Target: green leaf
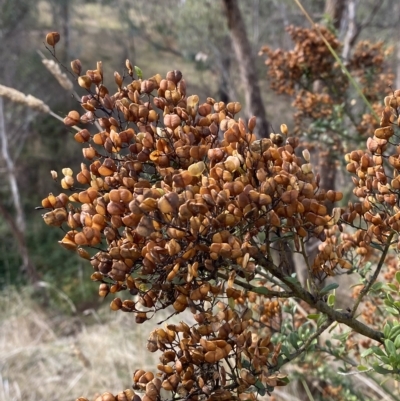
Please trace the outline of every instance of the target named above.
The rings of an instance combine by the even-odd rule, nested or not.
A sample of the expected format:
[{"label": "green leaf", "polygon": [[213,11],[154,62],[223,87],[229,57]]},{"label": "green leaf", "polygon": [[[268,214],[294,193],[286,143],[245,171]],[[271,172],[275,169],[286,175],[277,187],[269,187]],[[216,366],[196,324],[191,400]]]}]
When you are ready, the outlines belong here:
[{"label": "green leaf", "polygon": [[400,333],[400,327],[399,325],[395,325],[395,326],[391,328],[388,338],[392,340],[392,341],[396,338],[397,338]]},{"label": "green leaf", "polygon": [[373,365],[372,367],[377,373],[384,374],[388,374],[393,373],[393,371],[382,367],[383,366],[377,365]]},{"label": "green leaf", "polygon": [[250,290],[253,292],[264,295],[271,295],[271,293],[269,289],[265,287],[254,287]]},{"label": "green leaf", "polygon": [[335,303],[335,294],[331,293],[333,294],[329,294],[327,302],[328,306],[333,307]]},{"label": "green leaf", "polygon": [[242,367],[246,369],[249,369],[251,366],[250,362],[246,359],[242,359],[241,362]]},{"label": "green leaf", "polygon": [[314,320],[320,319],[318,318],[322,315],[320,314],[310,314],[306,316],[308,317],[306,318]]},{"label": "green leaf", "polygon": [[399,283],[400,285],[400,271],[397,271],[395,275],[395,278],[398,284]]},{"label": "green leaf", "polygon": [[400,348],[400,335],[399,335],[395,338],[394,343],[395,346],[397,350],[398,349]]},{"label": "green leaf", "polygon": [[389,338],[390,332],[392,327],[389,322],[387,322],[384,327],[384,336],[385,338]]},{"label": "green leaf", "polygon": [[392,307],[387,306],[386,308],[385,308],[387,312],[391,314],[397,316],[395,315],[399,315],[399,310],[396,309]]},{"label": "green leaf", "polygon": [[361,365],[359,365],[358,367],[357,365],[357,370],[362,372],[365,371],[369,370],[369,368],[365,366]]},{"label": "green leaf", "polygon": [[137,66],[134,66],[135,72],[139,79],[142,79],[143,77],[143,73],[141,69]]},{"label": "green leaf", "polygon": [[374,248],[382,252],[383,252],[383,249],[381,245],[371,242],[369,245],[373,248]]},{"label": "green leaf", "polygon": [[384,342],[385,348],[389,356],[391,355],[395,355],[396,353],[396,348],[392,340],[386,339]]},{"label": "green leaf", "polygon": [[385,352],[379,347],[375,346],[373,346],[369,349],[372,349],[375,355],[382,357],[380,356],[386,356]]},{"label": "green leaf", "polygon": [[284,378],[279,378],[279,381],[284,384],[280,384],[282,385],[286,385],[290,383],[290,381],[289,377],[282,377]]},{"label": "green leaf", "polygon": [[264,396],[266,392],[266,388],[265,387],[260,380],[256,380],[258,381],[253,385],[257,388],[259,394],[262,396]]},{"label": "green leaf", "polygon": [[298,343],[299,337],[297,333],[295,332],[291,332],[288,338],[288,340],[293,347],[297,350],[299,348]]},{"label": "green leaf", "polygon": [[288,349],[285,345],[282,345],[281,350],[282,354],[287,358],[291,357],[290,356],[290,353]]},{"label": "green leaf", "polygon": [[382,288],[384,284],[383,282],[376,282],[371,286],[370,291],[372,292],[376,292],[382,289]]},{"label": "green leaf", "polygon": [[370,355],[374,353],[374,352],[372,348],[369,348],[367,349],[361,353],[361,357],[364,358],[365,358]]},{"label": "green leaf", "polygon": [[290,283],[295,284],[299,284],[299,282],[297,278],[298,277],[293,276],[295,277],[291,277],[287,276],[285,278],[284,276],[284,281],[288,281]]},{"label": "green leaf", "polygon": [[320,327],[323,323],[327,321],[327,315],[321,314],[318,320],[317,321],[317,327]]},{"label": "green leaf", "polygon": [[323,295],[329,292],[330,291],[335,289],[339,287],[339,284],[335,283],[330,283],[332,284],[329,284],[323,288],[320,292],[321,295]]},{"label": "green leaf", "polygon": [[266,233],[264,231],[260,231],[262,232],[259,232],[258,237],[259,241],[262,243],[264,243],[266,239]]},{"label": "green leaf", "polygon": [[234,299],[231,297],[229,298],[228,299],[228,304],[232,311],[236,310],[234,309],[236,308]]},{"label": "green leaf", "polygon": [[349,331],[339,334],[335,334],[334,333],[333,338],[338,340],[342,343],[345,343],[343,342],[347,341],[349,335],[351,331]]},{"label": "green leaf", "polygon": [[396,285],[391,283],[387,283],[389,284],[385,285],[385,289],[387,286],[389,290],[393,292],[396,292],[397,294],[398,290],[398,289]]}]

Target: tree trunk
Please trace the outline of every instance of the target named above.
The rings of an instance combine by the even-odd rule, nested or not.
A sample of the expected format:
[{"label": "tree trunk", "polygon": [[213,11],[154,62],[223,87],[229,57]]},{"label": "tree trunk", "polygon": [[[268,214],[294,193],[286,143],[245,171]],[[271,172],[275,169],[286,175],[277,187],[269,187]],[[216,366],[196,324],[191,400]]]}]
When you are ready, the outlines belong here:
[{"label": "tree trunk", "polygon": [[[316,149],[318,154],[312,154],[314,160],[315,166],[318,166],[320,177],[320,188],[326,190],[335,189],[336,173],[337,168],[336,166],[336,162],[331,156],[329,150],[323,144],[321,148],[317,143]],[[332,22],[336,30],[340,28],[344,11],[345,10],[346,0],[326,0],[324,13]],[[314,86],[314,92],[322,92],[324,87],[323,82],[316,82]],[[328,131],[326,135],[330,135]]]},{"label": "tree trunk", "polygon": [[6,172],[11,192],[12,199],[16,217],[15,220],[2,204],[0,204],[0,213],[3,217],[16,241],[21,255],[22,261],[21,271],[27,273],[28,279],[32,284],[38,282],[38,275],[36,270],[30,259],[24,236],[26,226],[25,219],[21,203],[19,190],[16,175],[14,163],[9,152],[8,139],[5,126],[5,122],[3,108],[3,98],[0,96],[0,132],[1,154],[4,160],[6,167]]},{"label": "tree trunk", "polygon": [[344,13],[346,2],[346,0],[326,0],[324,14],[328,16],[328,18],[332,21],[333,25],[338,32],[339,30],[341,25],[343,13]]},{"label": "tree trunk", "polygon": [[356,22],[356,0],[349,0],[347,11],[348,15],[347,16],[347,28],[343,43],[342,57],[345,63],[347,62],[350,56],[350,51],[354,43],[354,38],[356,37],[358,28]]},{"label": "tree trunk", "polygon": [[223,4],[225,11],[233,47],[238,64],[242,81],[245,98],[245,110],[247,117],[256,116],[257,120],[257,134],[261,137],[268,137],[270,128],[267,118],[266,113],[261,95],[255,63],[255,59],[252,50],[247,34],[243,18],[237,0],[223,0]]},{"label": "tree trunk", "polygon": [[[397,24],[394,29],[397,31],[395,33],[397,40],[395,41],[396,45],[396,66],[395,70],[396,74],[396,79],[395,83],[396,85],[394,89],[400,89],[400,28],[399,24]],[[397,1],[396,14],[399,15],[400,11],[400,3],[398,2]]]}]

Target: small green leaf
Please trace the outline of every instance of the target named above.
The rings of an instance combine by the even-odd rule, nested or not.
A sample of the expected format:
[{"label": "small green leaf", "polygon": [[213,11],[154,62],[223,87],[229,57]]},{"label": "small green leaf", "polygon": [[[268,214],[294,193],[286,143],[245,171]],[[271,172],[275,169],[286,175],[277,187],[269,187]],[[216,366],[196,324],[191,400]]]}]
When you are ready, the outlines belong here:
[{"label": "small green leaf", "polygon": [[374,370],[378,373],[383,374],[393,373],[393,371],[382,367],[383,366],[378,365],[374,365],[372,366]]},{"label": "small green leaf", "polygon": [[399,283],[400,285],[400,271],[397,271],[395,275],[395,278],[398,284]]},{"label": "small green leaf", "polygon": [[347,341],[349,335],[351,331],[349,331],[339,334],[335,334],[334,333],[333,338],[338,340],[342,343],[345,343],[343,342]]},{"label": "small green leaf", "polygon": [[236,307],[234,299],[231,297],[229,298],[228,299],[228,304],[232,311],[234,311]]},{"label": "small green leaf", "polygon": [[264,243],[266,239],[266,233],[263,231],[262,231],[258,234],[258,238],[261,243]]},{"label": "small green leaf", "polygon": [[387,286],[389,290],[393,292],[396,292],[397,294],[398,290],[398,289],[396,285],[392,283],[387,283],[389,284],[385,285],[385,289]]},{"label": "small green leaf", "polygon": [[400,348],[400,335],[399,335],[395,338],[394,343],[395,346],[397,350],[398,349]]},{"label": "small green leaf", "polygon": [[383,250],[382,246],[381,246],[378,244],[371,242],[369,245],[373,248],[374,248],[382,252],[383,252]]},{"label": "small green leaf", "polygon": [[397,316],[395,315],[399,315],[399,310],[396,309],[392,307],[387,307],[385,308],[387,312],[391,314]]},{"label": "small green leaf", "polygon": [[291,332],[288,338],[288,340],[293,347],[297,350],[299,348],[298,343],[299,337],[297,333],[295,332]]},{"label": "small green leaf", "polygon": [[333,294],[329,294],[327,302],[328,306],[333,307],[335,303],[335,294],[331,293]]},{"label": "small green leaf", "polygon": [[384,342],[385,348],[389,356],[390,355],[395,355],[396,353],[396,348],[392,340],[386,339]]},{"label": "small green leaf", "polygon": [[323,295],[329,292],[330,291],[335,289],[339,287],[339,284],[335,283],[330,283],[332,284],[329,284],[323,288],[320,292],[321,295]]},{"label": "small green leaf", "polygon": [[320,319],[318,318],[322,315],[318,314],[310,314],[306,316],[308,317],[306,318],[314,320]]},{"label": "small green leaf", "polygon": [[137,66],[134,66],[135,72],[139,79],[142,79],[143,77],[143,73],[141,69]]},{"label": "small green leaf", "polygon": [[264,295],[271,295],[271,293],[269,289],[265,287],[254,287],[250,290],[253,292]]},{"label": "small green leaf", "polygon": [[372,348],[369,348],[367,349],[361,353],[361,357],[364,358],[365,358],[370,355],[374,353],[374,352]]},{"label": "small green leaf", "polygon": [[365,366],[361,365],[358,365],[357,368],[357,370],[362,372],[365,371],[369,370],[369,368]]},{"label": "small green leaf", "polygon": [[389,338],[390,332],[392,327],[389,322],[387,322],[384,327],[384,336],[385,338]]},{"label": "small green leaf", "polygon": [[388,338],[394,341],[395,337],[396,339],[400,333],[400,327],[399,325],[395,325],[390,331]]},{"label": "small green leaf", "polygon": [[382,357],[382,356],[386,356],[385,352],[379,347],[375,346],[373,346],[369,349],[372,349],[375,355]]},{"label": "small green leaf", "polygon": [[265,387],[260,380],[256,380],[258,381],[253,385],[257,388],[259,394],[262,396],[264,396],[266,392],[266,388]]},{"label": "small green leaf", "polygon": [[318,320],[317,321],[317,327],[319,327],[324,323],[327,321],[327,315],[321,314]]},{"label": "small green leaf", "polygon": [[288,276],[284,277],[284,280],[290,283],[295,284],[299,284],[299,282],[297,278],[298,277],[291,277]]},{"label": "small green leaf", "polygon": [[279,381],[282,383],[284,384],[280,384],[281,386],[286,385],[290,383],[290,379],[287,377],[282,377],[284,378],[279,378]]},{"label": "small green leaf", "polygon": [[372,292],[376,292],[382,289],[382,288],[384,284],[383,282],[376,282],[371,286],[370,291]]},{"label": "small green leaf", "polygon": [[249,369],[251,366],[250,362],[246,359],[242,359],[241,362],[242,367],[246,369]]}]

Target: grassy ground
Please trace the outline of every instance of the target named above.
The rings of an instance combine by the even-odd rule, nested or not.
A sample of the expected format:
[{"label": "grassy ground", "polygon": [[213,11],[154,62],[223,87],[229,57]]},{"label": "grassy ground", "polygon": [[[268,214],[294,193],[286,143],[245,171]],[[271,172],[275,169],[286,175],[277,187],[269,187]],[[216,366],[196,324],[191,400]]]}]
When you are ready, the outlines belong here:
[{"label": "grassy ground", "polygon": [[147,352],[145,345],[148,333],[154,321],[140,326],[135,324],[132,315],[111,312],[108,308],[108,304],[96,311],[94,309],[75,316],[60,316],[42,310],[32,299],[27,291],[19,293],[13,290],[8,290],[0,295],[0,401],[34,400],[47,400],[55,398],[60,401],[73,399],[82,395],[92,399],[97,392],[112,391],[116,393],[132,386],[132,372],[138,368],[150,368],[154,366],[156,356]]}]

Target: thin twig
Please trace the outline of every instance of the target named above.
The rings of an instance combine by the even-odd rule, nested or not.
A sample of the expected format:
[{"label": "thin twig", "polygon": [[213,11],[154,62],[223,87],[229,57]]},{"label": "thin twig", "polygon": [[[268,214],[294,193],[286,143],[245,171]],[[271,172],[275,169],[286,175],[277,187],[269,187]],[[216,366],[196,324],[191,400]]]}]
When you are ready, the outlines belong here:
[{"label": "thin twig", "polygon": [[[263,295],[281,298],[289,298],[293,297],[293,293],[285,291],[277,291],[271,290],[265,287],[263,287],[267,293]],[[256,287],[250,284],[237,279],[234,279],[234,283],[239,286],[245,289],[251,291],[255,292],[253,291],[257,288]],[[218,272],[217,276],[225,280],[229,280],[228,276],[221,272]]]},{"label": "thin twig", "polygon": [[376,269],[374,273],[362,290],[356,300],[350,315],[353,317],[355,316],[357,309],[363,298],[369,291],[374,282],[376,281],[380,272],[382,268],[388,252],[391,245],[391,241],[395,233],[393,231],[389,236],[387,240],[387,244],[383,251],[380,259]]},{"label": "thin twig", "polygon": [[330,327],[333,322],[332,320],[328,318],[317,330],[314,334],[310,336],[304,344],[287,358],[285,359],[279,367],[283,366],[285,364],[294,360],[295,359],[308,349],[308,348],[315,339],[319,338],[322,333]]}]

